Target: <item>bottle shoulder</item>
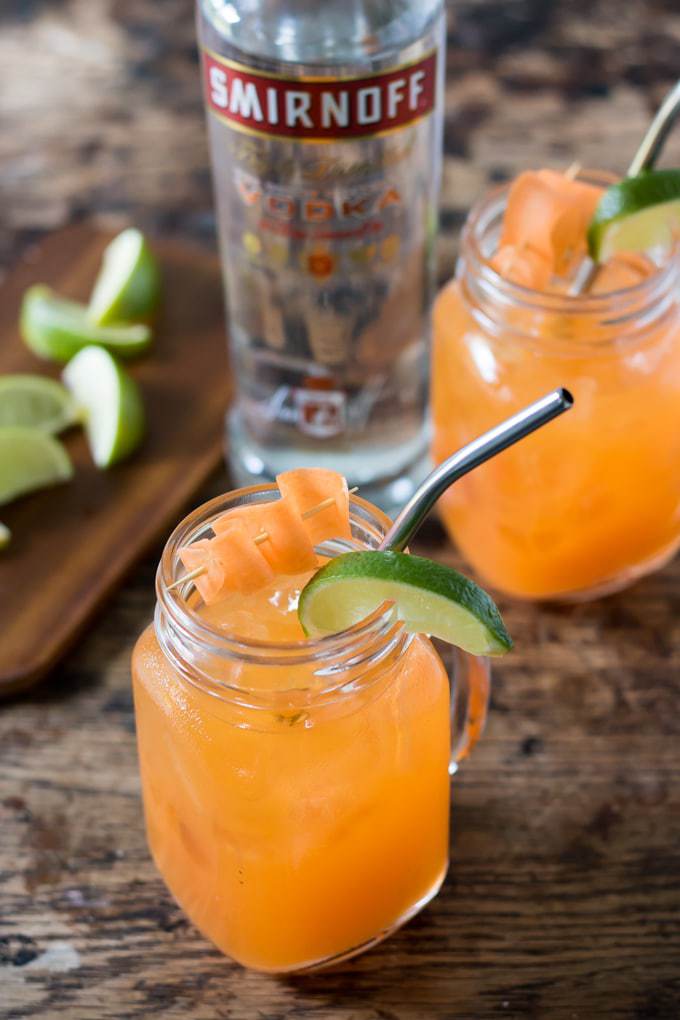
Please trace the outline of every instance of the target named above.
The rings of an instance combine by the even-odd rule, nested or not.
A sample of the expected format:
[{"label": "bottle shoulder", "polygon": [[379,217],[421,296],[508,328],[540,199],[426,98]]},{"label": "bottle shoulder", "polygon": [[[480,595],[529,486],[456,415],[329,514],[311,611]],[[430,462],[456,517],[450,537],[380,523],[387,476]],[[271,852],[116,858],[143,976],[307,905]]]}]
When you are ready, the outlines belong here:
[{"label": "bottle shoulder", "polygon": [[216,49],[238,51],[264,61],[304,63],[310,65],[338,65],[377,62],[390,54],[404,50],[423,37],[438,31],[443,12],[443,0],[323,0],[323,5],[309,0],[196,0],[202,43]]}]

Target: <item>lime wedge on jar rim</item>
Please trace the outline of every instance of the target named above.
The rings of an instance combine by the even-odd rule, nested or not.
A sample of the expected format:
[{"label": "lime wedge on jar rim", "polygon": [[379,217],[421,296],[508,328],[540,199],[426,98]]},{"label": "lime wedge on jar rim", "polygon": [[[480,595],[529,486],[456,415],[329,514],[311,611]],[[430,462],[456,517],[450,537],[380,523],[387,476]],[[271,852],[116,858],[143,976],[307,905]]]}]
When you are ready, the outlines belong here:
[{"label": "lime wedge on jar rim", "polygon": [[680,233],[680,169],[669,169],[642,173],[638,176],[627,178],[607,188],[599,202],[588,229],[588,244],[591,257],[598,262],[602,262],[618,252],[626,251],[641,252],[660,246],[669,247],[674,236]]},{"label": "lime wedge on jar rim", "polygon": [[102,266],[94,286],[88,309],[89,318],[97,325],[105,325],[115,322],[146,320],[151,317],[158,303],[160,292],[160,273],[156,259],[142,233],[134,228],[128,228],[113,239],[104,251]]},{"label": "lime wedge on jar rim", "polygon": [[35,285],[27,290],[24,296],[20,319],[21,333],[28,347],[38,356],[60,362],[66,362],[87,345],[97,344],[122,357],[132,357],[145,353],[151,342],[151,332],[148,326],[142,323],[99,326],[90,321],[85,306],[61,298],[47,286]]},{"label": "lime wedge on jar rim", "polygon": [[23,426],[34,428],[53,434],[60,432],[77,421],[77,410],[72,396],[64,386],[54,380],[44,376],[29,374],[9,374],[0,377],[0,427]]},{"label": "lime wedge on jar rim", "polygon": [[74,473],[68,454],[61,443],[52,436],[36,429],[18,426],[0,429],[0,506],[24,494],[69,480]]},{"label": "lime wedge on jar rim", "polygon": [[397,615],[409,632],[422,632],[444,640],[476,655],[502,655],[512,647],[512,642],[494,603],[482,588],[453,569],[427,559],[394,551],[363,551],[338,556],[320,569],[311,579],[301,593],[298,612],[301,623],[308,636],[318,636],[340,632],[358,623],[386,602],[394,603]]},{"label": "lime wedge on jar rim", "polygon": [[127,457],[139,446],[145,434],[145,416],[143,402],[138,386],[108,351],[101,347],[91,346],[83,349],[67,364],[62,376],[81,412],[93,460],[98,467],[107,468]]}]

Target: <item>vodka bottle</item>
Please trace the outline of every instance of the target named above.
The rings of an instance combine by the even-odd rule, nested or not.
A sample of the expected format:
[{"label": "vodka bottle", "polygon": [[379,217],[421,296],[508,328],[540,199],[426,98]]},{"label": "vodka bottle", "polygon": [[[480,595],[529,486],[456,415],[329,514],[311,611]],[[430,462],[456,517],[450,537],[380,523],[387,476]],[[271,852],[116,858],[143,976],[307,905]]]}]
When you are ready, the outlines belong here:
[{"label": "vodka bottle", "polygon": [[264,480],[295,466],[326,466],[340,471],[367,497],[387,507],[406,499],[426,468],[427,442],[428,322],[433,283],[433,248],[440,169],[445,20],[441,0],[198,0],[198,28],[236,393],[227,421],[231,467],[239,485]]}]

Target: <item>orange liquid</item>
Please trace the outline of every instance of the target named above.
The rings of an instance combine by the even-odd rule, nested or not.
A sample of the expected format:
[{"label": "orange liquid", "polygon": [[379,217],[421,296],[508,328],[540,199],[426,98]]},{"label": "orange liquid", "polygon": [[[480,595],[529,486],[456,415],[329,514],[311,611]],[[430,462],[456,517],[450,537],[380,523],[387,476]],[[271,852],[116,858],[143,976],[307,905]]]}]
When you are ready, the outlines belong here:
[{"label": "orange liquid", "polygon": [[[582,346],[593,334],[584,335],[585,322],[565,316],[550,323],[574,349],[531,346],[511,334],[489,337],[475,320],[454,281],[439,294],[434,311],[433,394],[433,456],[438,463],[462,445],[560,384],[569,387],[576,401],[569,413],[462,479],[439,501],[442,520],[465,556],[491,586],[521,597],[547,597],[572,593],[585,594],[620,586],[670,556],[680,540],[680,328],[677,317],[660,325],[643,341],[618,348],[611,342],[599,351]],[[640,262],[616,260],[605,269],[598,280],[599,291],[613,291],[641,280]],[[515,322],[520,331],[523,326],[521,309]]]},{"label": "orange liquid", "polygon": [[[350,951],[380,936],[405,918],[420,901],[437,891],[448,862],[449,748],[449,687],[443,665],[428,640],[418,636],[392,666],[376,675],[373,682],[327,705],[313,705],[300,714],[262,709],[240,709],[189,684],[172,670],[150,626],[140,637],[132,659],[140,763],[148,839],[154,859],[172,893],[196,925],[224,952],[250,968],[281,971],[300,968]],[[231,599],[201,612],[215,625],[242,636],[273,642],[297,641],[303,637],[296,613],[297,595],[306,578],[279,578],[268,590]],[[306,686],[312,678],[307,666],[262,666],[216,663],[214,675],[241,686],[273,691]]]}]

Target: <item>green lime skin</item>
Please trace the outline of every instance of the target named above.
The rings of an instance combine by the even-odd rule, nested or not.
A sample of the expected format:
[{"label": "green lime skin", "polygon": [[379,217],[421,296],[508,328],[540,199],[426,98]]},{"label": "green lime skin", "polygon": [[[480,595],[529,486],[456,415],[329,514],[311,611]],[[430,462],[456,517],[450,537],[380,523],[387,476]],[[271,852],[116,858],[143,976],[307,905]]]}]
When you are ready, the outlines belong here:
[{"label": "green lime skin", "polygon": [[139,386],[108,351],[96,346],[89,346],[80,351],[65,368],[62,375],[80,410],[93,459],[98,468],[106,469],[125,459],[138,448],[144,437],[146,429],[144,404]]},{"label": "green lime skin", "polygon": [[57,434],[75,423],[78,417],[76,407],[72,397],[66,388],[56,381],[46,376],[30,374],[7,374],[0,377],[0,427],[22,426],[35,428],[51,434]]},{"label": "green lime skin", "polygon": [[[312,577],[301,593],[299,605],[299,618],[306,633],[329,633],[357,624],[357,609],[367,616],[385,601],[395,601],[399,615],[408,630],[424,631],[476,654],[501,655],[512,648],[512,642],[497,608],[489,595],[474,582],[453,569],[424,558],[393,551],[364,551],[344,554],[330,561]],[[332,627],[324,627],[322,617],[327,617]]]},{"label": "green lime skin", "polygon": [[88,309],[89,319],[100,326],[126,322],[150,322],[159,303],[161,290],[161,276],[158,263],[146,239],[136,228],[128,228],[120,233],[105,249],[101,268],[94,286]]},{"label": "green lime skin", "polygon": [[73,476],[73,469],[69,456],[62,444],[52,436],[37,429],[18,426],[0,429],[0,506],[31,492],[67,481]]},{"label": "green lime skin", "polygon": [[103,466],[107,467],[126,459],[139,448],[146,434],[146,413],[141,391],[136,381],[129,376],[121,366],[117,366],[119,374],[120,392],[120,407],[119,422],[115,444],[110,457]]},{"label": "green lime skin", "polygon": [[644,251],[655,243],[664,243],[668,230],[668,218],[677,219],[678,211],[675,204],[680,203],[680,168],[645,172],[637,176],[626,178],[608,187],[602,196],[589,226],[587,238],[590,256],[596,261],[603,261],[617,250]]},{"label": "green lime skin", "polygon": [[20,320],[20,329],[25,342],[32,352],[44,359],[65,363],[87,345],[96,344],[123,358],[131,358],[145,353],[151,344],[152,334],[150,328],[145,324],[98,326],[91,322],[85,306],[61,298],[47,286],[35,285],[27,289],[23,299]]}]

